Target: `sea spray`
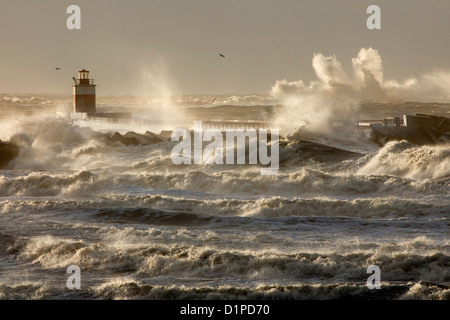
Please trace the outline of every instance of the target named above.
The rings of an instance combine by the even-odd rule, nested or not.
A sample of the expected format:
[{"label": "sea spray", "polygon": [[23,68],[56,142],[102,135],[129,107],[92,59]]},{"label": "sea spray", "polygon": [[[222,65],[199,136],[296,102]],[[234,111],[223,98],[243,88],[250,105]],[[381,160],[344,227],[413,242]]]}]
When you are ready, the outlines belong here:
[{"label": "sea spray", "polygon": [[271,93],[274,98],[279,100],[285,107],[274,117],[275,122],[282,126],[295,130],[302,126],[317,132],[323,132],[338,135],[342,134],[342,130],[330,130],[332,120],[350,120],[355,122],[359,120],[356,115],[361,103],[370,101],[387,102],[406,100],[411,101],[440,101],[447,102],[450,98],[450,73],[444,70],[440,70],[407,79],[402,83],[395,80],[384,79],[381,55],[375,48],[362,48],[356,57],[352,59],[353,75],[349,77],[344,71],[341,64],[334,55],[326,56],[320,53],[314,54],[312,64],[318,80],[306,83],[302,80],[293,81],[279,80],[272,86]]}]

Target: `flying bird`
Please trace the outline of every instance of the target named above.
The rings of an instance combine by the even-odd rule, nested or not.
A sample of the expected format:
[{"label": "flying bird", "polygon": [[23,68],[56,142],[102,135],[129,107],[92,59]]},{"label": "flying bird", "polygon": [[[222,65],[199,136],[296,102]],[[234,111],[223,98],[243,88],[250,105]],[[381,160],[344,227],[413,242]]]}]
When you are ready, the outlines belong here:
[{"label": "flying bird", "polygon": [[219,53],[219,56],[223,58],[225,58],[225,56],[224,55]]},{"label": "flying bird", "polygon": [[58,70],[62,69],[59,67],[54,68],[57,70]]}]

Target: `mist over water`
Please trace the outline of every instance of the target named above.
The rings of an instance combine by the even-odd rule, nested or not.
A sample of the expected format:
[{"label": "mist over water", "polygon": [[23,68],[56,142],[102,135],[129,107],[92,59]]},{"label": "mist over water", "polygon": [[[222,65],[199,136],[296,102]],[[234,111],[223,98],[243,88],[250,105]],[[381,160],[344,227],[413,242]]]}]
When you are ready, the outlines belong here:
[{"label": "mist over water", "polygon": [[154,119],[163,120],[182,119],[185,117],[183,109],[176,107],[173,96],[178,92],[177,85],[164,61],[161,57],[157,57],[152,65],[144,65],[140,71],[141,72],[142,80],[140,83],[141,89],[140,87],[141,96],[148,97],[147,103],[142,115],[143,116]]},{"label": "mist over water", "polygon": [[[384,79],[380,53],[370,48],[361,50],[353,61],[353,75],[347,74],[335,56],[314,55],[312,65],[317,75],[316,81],[277,81],[268,95],[180,95],[163,66],[142,70],[147,83],[141,96],[97,97],[100,111],[128,111],[139,117],[171,118],[180,115],[189,120],[263,120],[282,127],[284,134],[280,147],[280,170],[275,176],[262,176],[258,166],[240,165],[174,165],[169,155],[175,144],[155,132],[143,143],[129,143],[133,136],[120,135],[93,127],[78,127],[61,114],[71,112],[70,97],[0,94],[0,103],[4,110],[0,120],[0,139],[14,142],[20,147],[19,156],[0,171],[0,299],[53,299],[336,299],[340,298],[387,299],[449,299],[450,270],[448,222],[450,211],[450,145],[419,146],[403,141],[392,141],[381,147],[370,141],[368,133],[349,127],[339,128],[328,125],[334,119],[353,121],[369,116],[376,119],[408,112],[448,115],[446,72],[438,72],[399,82]],[[82,290],[66,289],[67,267],[74,264],[81,268]],[[382,289],[371,291],[366,286],[368,265],[377,265],[381,268]],[[146,134],[135,126],[136,134]]]}]

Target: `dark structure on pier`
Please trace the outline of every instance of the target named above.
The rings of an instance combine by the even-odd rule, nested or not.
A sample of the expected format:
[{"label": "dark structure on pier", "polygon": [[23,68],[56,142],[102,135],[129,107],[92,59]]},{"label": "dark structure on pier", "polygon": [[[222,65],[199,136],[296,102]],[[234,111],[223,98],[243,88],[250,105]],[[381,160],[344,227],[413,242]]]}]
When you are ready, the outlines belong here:
[{"label": "dark structure on pier", "polygon": [[390,119],[385,119],[383,123],[379,124],[371,124],[371,139],[379,145],[384,145],[386,142],[394,140],[406,140],[412,143],[419,145],[450,143],[450,118],[441,116],[437,116],[422,114],[418,114],[414,115],[404,115],[402,119],[398,118]]}]

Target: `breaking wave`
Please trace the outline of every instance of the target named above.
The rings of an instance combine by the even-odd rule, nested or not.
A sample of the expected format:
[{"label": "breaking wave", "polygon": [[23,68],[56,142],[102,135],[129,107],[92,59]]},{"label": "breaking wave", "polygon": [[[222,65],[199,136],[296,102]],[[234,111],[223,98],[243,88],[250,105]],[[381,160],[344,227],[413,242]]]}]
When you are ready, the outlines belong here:
[{"label": "breaking wave", "polygon": [[[82,264],[85,270],[100,268],[112,272],[132,270],[151,276],[160,275],[191,275],[212,277],[224,274],[239,278],[261,279],[286,278],[296,279],[325,278],[333,277],[340,278],[364,278],[367,265],[376,264],[384,267],[383,279],[397,281],[419,279],[430,281],[445,282],[450,280],[450,273],[448,269],[450,257],[441,253],[431,253],[435,250],[449,251],[449,242],[440,244],[426,239],[420,238],[394,246],[390,245],[378,245],[378,250],[365,252],[353,252],[348,254],[328,253],[301,253],[285,254],[267,251],[239,251],[221,250],[205,247],[174,245],[154,245],[144,242],[153,238],[153,232],[142,232],[141,236],[137,233],[130,236],[140,240],[136,243],[127,243],[122,237],[112,236],[118,231],[121,236],[129,234],[129,230],[104,230],[108,232],[105,239],[107,242],[91,244],[81,241],[59,239],[49,236],[38,237],[28,240],[24,246],[24,240],[13,242],[8,245],[8,254],[14,254],[18,259],[38,263],[45,269],[63,267],[75,262]],[[424,245],[429,245],[430,251],[420,254]]]},{"label": "breaking wave", "polygon": [[[87,278],[90,270],[101,270],[103,279],[100,284],[88,286],[83,295],[103,299],[188,299],[192,298],[275,299],[333,299],[355,297],[361,298],[368,294],[365,282],[349,284],[344,279],[365,279],[367,265],[375,264],[383,267],[383,278],[382,289],[377,294],[379,299],[449,299],[449,288],[441,283],[450,281],[450,257],[437,251],[449,252],[449,244],[418,238],[408,242],[382,245],[373,244],[377,250],[355,251],[347,254],[335,252],[296,252],[289,254],[267,251],[215,249],[207,246],[199,247],[195,246],[152,244],[152,239],[161,235],[161,231],[138,231],[127,229],[121,230],[104,228],[99,232],[104,234],[103,243],[89,243],[78,240],[68,240],[47,236],[28,239],[17,239],[2,235],[0,253],[23,263],[32,263],[41,267],[43,272],[53,272],[74,263],[82,266]],[[17,285],[0,285],[0,295],[4,298],[20,297],[25,298],[46,298],[48,294],[55,296],[59,291],[49,283],[45,285],[21,283]],[[182,282],[173,285],[173,279],[182,279],[186,277],[210,279],[218,284],[190,288]],[[220,277],[224,274],[233,279],[234,285],[221,283]],[[127,279],[126,273],[133,273],[140,281]],[[256,283],[250,286],[240,283],[244,280]],[[335,279],[335,284],[321,284],[331,279]],[[403,282],[397,285],[388,281]],[[314,280],[319,283],[310,284]]]},{"label": "breaking wave", "polygon": [[220,299],[231,300],[289,300],[358,299],[371,300],[375,299],[386,300],[396,299],[405,300],[449,300],[449,287],[423,281],[413,285],[384,285],[381,290],[369,293],[365,285],[338,284],[334,285],[262,285],[255,287],[237,287],[227,286],[213,287],[205,285],[199,287],[148,285],[124,278],[110,281],[93,290],[81,290],[83,292],[61,293],[45,285],[25,284],[10,286],[0,285],[0,299],[50,299],[54,297],[61,299],[97,299],[116,300],[133,299],[160,300],[216,300]]},{"label": "breaking wave", "polygon": [[98,288],[95,293],[100,296],[109,299],[159,299],[168,300],[172,299],[181,300],[192,300],[201,299],[213,300],[220,299],[243,300],[312,300],[335,299],[409,299],[419,300],[423,299],[444,300],[448,300],[449,296],[449,291],[448,287],[425,282],[421,282],[413,286],[403,285],[391,285],[385,286],[375,294],[367,294],[367,288],[363,285],[350,285],[346,284],[330,285],[261,285],[255,288],[247,287],[237,287],[223,286],[219,288],[204,286],[198,288],[167,286],[154,286],[144,285],[125,279],[121,281],[113,281]]},{"label": "breaking wave", "polygon": [[450,176],[450,146],[446,145],[430,146],[416,146],[404,141],[400,142],[388,142],[365,166],[358,170],[358,174],[374,174],[391,175],[399,177],[419,180],[426,179],[433,179],[446,178]]},{"label": "breaking wave", "polygon": [[[314,199],[284,198],[280,197],[264,198],[255,200],[223,199],[208,199],[204,200],[180,198],[171,196],[155,195],[142,196],[110,195],[97,202],[82,200],[59,201],[53,200],[7,201],[0,202],[0,212],[4,214],[12,214],[24,212],[45,213],[51,210],[67,211],[84,210],[95,211],[95,217],[102,221],[129,223],[158,224],[178,225],[182,226],[218,222],[220,217],[233,216],[261,218],[304,217],[354,217],[370,219],[413,217],[429,217],[444,218],[447,206],[424,201],[410,200],[399,200],[393,197],[389,198],[358,199],[350,200],[328,199],[324,198]],[[119,209],[124,206],[129,209]]]},{"label": "breaking wave", "polygon": [[436,183],[432,181],[418,181],[399,178],[387,175],[341,175],[331,174],[318,169],[309,168],[287,173],[281,173],[274,177],[261,176],[258,171],[230,172],[209,172],[195,171],[164,173],[133,173],[117,174],[113,172],[82,171],[71,174],[64,173],[60,174],[41,172],[32,172],[18,176],[0,175],[0,190],[3,195],[48,196],[68,196],[81,197],[86,196],[89,192],[99,195],[109,192],[125,183],[129,186],[134,186],[144,192],[159,189],[175,190],[179,189],[197,191],[212,194],[251,196],[263,193],[268,196],[295,196],[300,197],[343,195],[368,196],[387,196],[401,193],[448,196],[448,183]]}]

